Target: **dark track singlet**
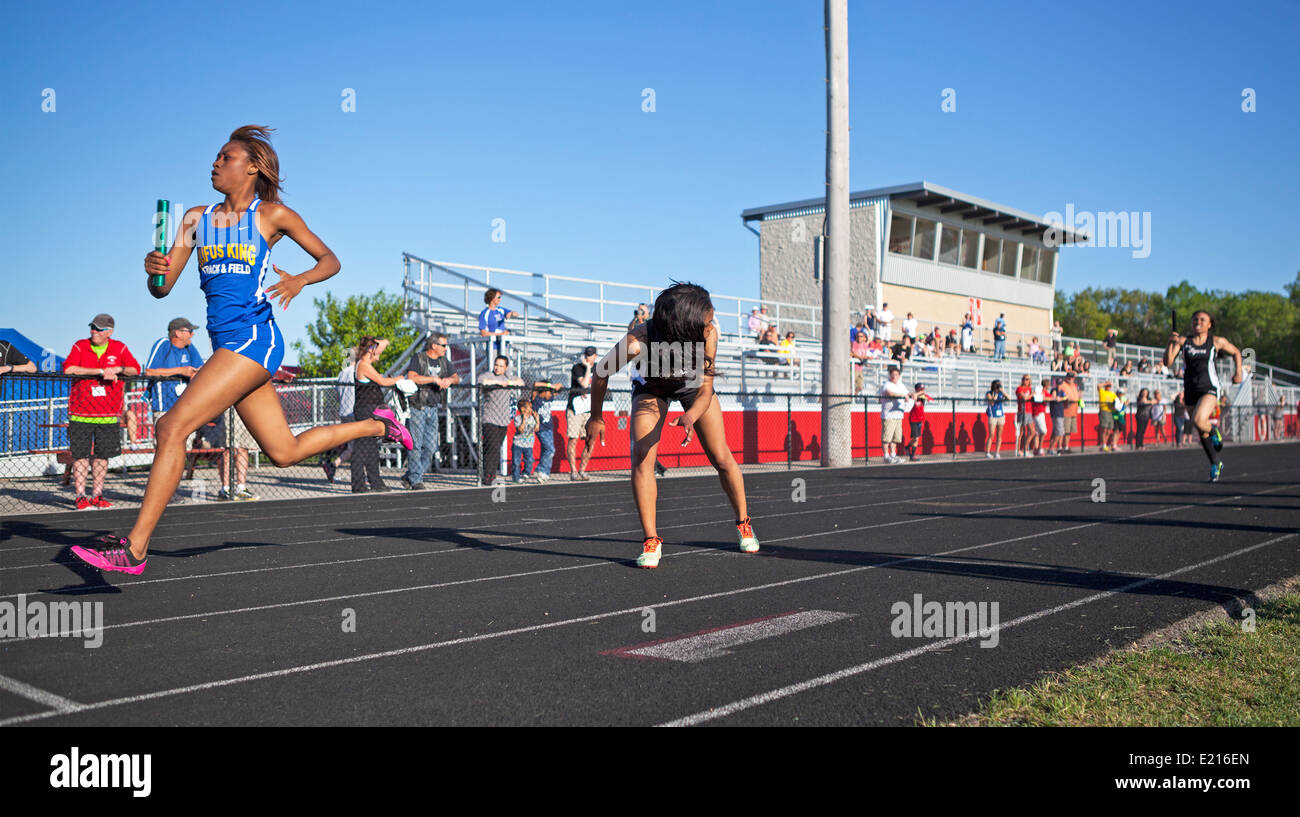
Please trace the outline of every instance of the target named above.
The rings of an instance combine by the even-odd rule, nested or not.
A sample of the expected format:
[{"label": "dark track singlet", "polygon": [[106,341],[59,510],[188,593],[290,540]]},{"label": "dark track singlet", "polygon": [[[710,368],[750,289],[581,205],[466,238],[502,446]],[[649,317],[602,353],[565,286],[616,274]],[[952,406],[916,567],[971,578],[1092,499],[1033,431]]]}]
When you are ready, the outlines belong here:
[{"label": "dark track singlet", "polygon": [[1199,345],[1192,343],[1190,339],[1183,344],[1182,353],[1184,360],[1184,382],[1185,402],[1189,408],[1194,407],[1201,397],[1207,394],[1219,395],[1219,385],[1216,368],[1217,351],[1214,345],[1214,335],[1208,335],[1205,343]]}]

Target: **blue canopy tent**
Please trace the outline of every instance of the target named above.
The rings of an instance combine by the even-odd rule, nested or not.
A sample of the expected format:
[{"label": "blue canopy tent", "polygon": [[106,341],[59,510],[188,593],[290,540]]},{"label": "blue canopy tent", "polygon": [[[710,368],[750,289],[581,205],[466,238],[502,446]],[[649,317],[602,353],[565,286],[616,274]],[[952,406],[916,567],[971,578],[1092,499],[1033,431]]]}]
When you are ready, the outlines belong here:
[{"label": "blue canopy tent", "polygon": [[[8,453],[67,447],[66,432],[63,428],[49,428],[40,426],[67,422],[67,399],[71,382],[63,378],[50,378],[31,375],[0,376],[0,453]],[[61,373],[65,358],[42,346],[15,329],[0,327],[0,340],[10,343],[36,364],[39,372]]]}]

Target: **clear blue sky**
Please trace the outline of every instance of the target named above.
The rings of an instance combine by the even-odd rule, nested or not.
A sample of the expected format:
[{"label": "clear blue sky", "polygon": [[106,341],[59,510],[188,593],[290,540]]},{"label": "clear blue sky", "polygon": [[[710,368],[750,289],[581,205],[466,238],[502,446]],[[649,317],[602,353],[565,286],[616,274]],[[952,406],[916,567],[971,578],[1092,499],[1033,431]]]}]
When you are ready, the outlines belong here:
[{"label": "clear blue sky", "polygon": [[[289,203],[341,258],[341,275],[304,292],[281,320],[288,340],[303,338],[313,295],[399,290],[403,250],[436,259],[635,282],[690,278],[722,293],[757,295],[758,239],[740,225],[740,210],[823,193],[825,124],[823,15],[820,2],[496,3],[8,4],[0,44],[0,169],[6,182],[0,212],[7,247],[0,326],[14,326],[63,355],[99,310],[116,315],[119,337],[141,354],[177,314],[205,323],[193,261],[170,299],[155,302],[145,291],[142,265],[157,197],[188,206],[218,200],[207,177],[214,154],[235,127],[252,122],[274,126]],[[1184,278],[1199,286],[1280,291],[1300,267],[1295,239],[1300,7],[1295,3],[920,4],[851,2],[849,8],[852,190],[924,179],[1028,212],[1134,210],[1152,212],[1151,255],[1135,260],[1128,249],[1075,248],[1062,254],[1058,286],[1068,292],[1092,285],[1161,289]],[[301,272],[311,259],[286,240],[273,253],[279,267]],[[341,112],[343,88],[356,89],[356,113]],[[1256,113],[1242,113],[1242,88],[1257,92]],[[941,112],[943,88],[956,90],[957,112]],[[495,218],[506,219],[507,242],[490,240]],[[642,112],[642,88],[654,88],[656,111]],[[45,88],[54,89],[55,112],[41,111]]]}]

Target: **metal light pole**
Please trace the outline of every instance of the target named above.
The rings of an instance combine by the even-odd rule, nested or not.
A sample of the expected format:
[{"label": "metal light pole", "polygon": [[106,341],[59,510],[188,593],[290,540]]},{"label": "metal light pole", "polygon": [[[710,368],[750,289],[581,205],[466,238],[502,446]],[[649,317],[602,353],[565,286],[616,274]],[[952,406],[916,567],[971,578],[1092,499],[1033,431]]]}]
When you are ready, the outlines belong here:
[{"label": "metal light pole", "polygon": [[848,76],[847,0],[825,0],[827,88],[826,215],[824,249],[822,359],[822,466],[843,467],[851,464],[851,384],[845,331],[849,326],[849,269],[850,251]]}]

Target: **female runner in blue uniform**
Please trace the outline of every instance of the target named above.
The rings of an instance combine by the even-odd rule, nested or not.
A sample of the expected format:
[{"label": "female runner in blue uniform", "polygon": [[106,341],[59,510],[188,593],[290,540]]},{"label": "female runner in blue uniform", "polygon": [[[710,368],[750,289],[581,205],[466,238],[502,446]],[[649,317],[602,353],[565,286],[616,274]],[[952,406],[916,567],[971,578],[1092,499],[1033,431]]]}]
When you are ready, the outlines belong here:
[{"label": "female runner in blue uniform", "polygon": [[[276,466],[285,467],[358,438],[379,436],[412,449],[412,437],[386,406],[376,408],[365,420],[313,428],[295,436],[290,429],[277,394],[270,382],[283,357],[284,341],[273,319],[273,300],[285,309],[306,285],[328,279],[340,270],[340,261],[294,211],[280,202],[281,181],[277,156],[268,139],[272,129],[249,125],[235,130],[212,164],[211,185],[226,197],[221,203],[187,210],[170,253],[149,252],[144,261],[145,274],[166,276],[162,287],[148,286],[153,297],[164,298],[175,284],[197,245],[200,283],[207,300],[207,322],[214,353],[196,373],[181,396],[156,426],[156,453],[135,525],[127,536],[101,536],[92,547],[72,547],[72,553],[98,569],[142,574],[152,534],[180,480],[185,462],[185,441],[200,427],[233,405],[261,449]],[[314,268],[293,276],[270,265],[270,248],[286,235],[317,261]],[[280,276],[270,287],[264,286],[268,269]]]},{"label": "female runner in blue uniform", "polygon": [[1220,430],[1209,422],[1218,404],[1220,386],[1215,363],[1220,353],[1233,356],[1235,369],[1232,382],[1237,385],[1243,381],[1242,353],[1225,338],[1210,334],[1215,322],[1207,311],[1198,311],[1193,314],[1193,332],[1185,338],[1177,332],[1172,333],[1164,357],[1165,366],[1172,367],[1180,351],[1184,359],[1184,402],[1194,425],[1199,432],[1202,446],[1211,463],[1210,482],[1217,482],[1224,468],[1219,456],[1223,441]]},{"label": "female runner in blue uniform", "polygon": [[727,443],[721,408],[712,388],[718,336],[709,292],[694,284],[676,283],[658,295],[651,319],[633,328],[594,368],[591,386],[591,415],[587,424],[588,444],[604,443],[603,403],[610,377],[630,362],[634,368],[631,419],[633,492],[646,540],[636,564],[644,568],[657,568],[664,545],[656,530],[657,488],[654,467],[660,437],[671,400],[680,402],[684,412],[669,425],[685,428],[684,446],[697,433],[707,458],[716,470],[735,513],[740,551],[747,553],[757,552],[760,546],[748,514],[743,477]]}]

